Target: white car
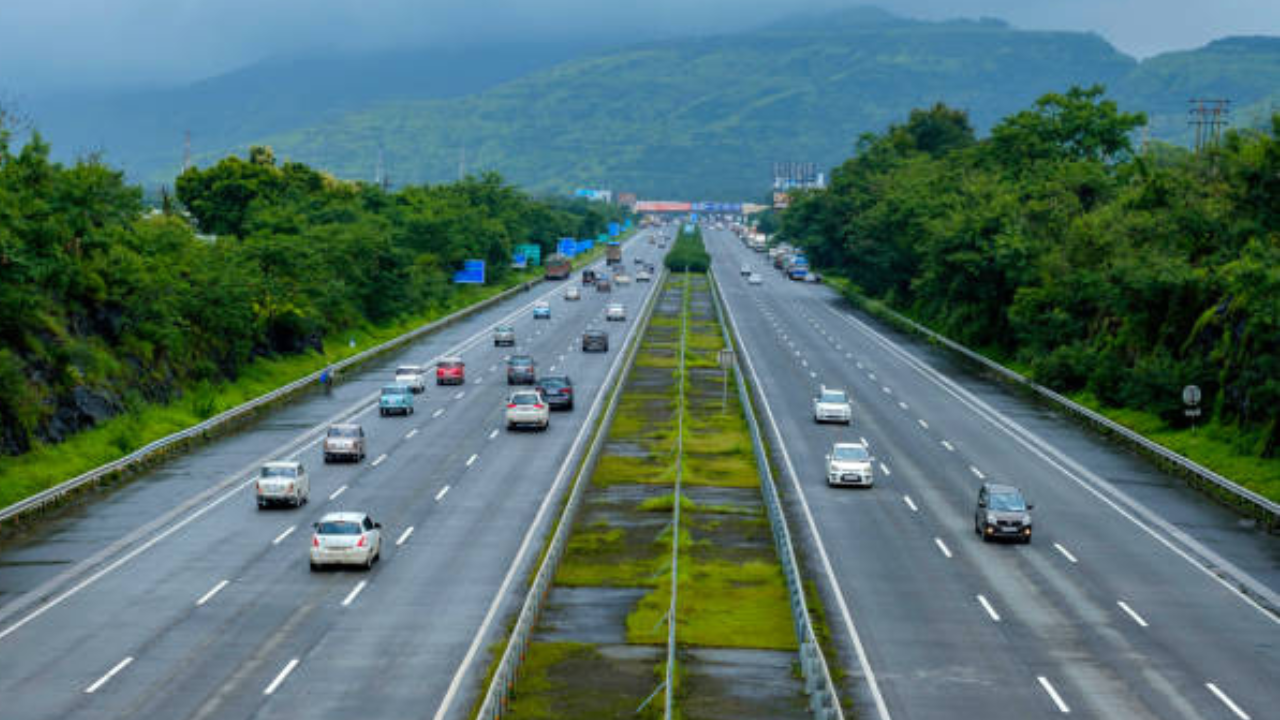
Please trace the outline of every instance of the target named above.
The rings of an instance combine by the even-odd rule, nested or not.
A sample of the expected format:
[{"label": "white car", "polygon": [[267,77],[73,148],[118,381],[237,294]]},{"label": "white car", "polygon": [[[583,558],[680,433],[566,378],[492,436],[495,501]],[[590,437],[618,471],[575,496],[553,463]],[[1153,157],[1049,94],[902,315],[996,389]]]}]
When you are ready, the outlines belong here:
[{"label": "white car", "polygon": [[579,287],[571,285],[565,290],[564,297],[565,301],[576,301],[581,299]]},{"label": "white car", "polygon": [[820,389],[818,397],[814,398],[813,407],[815,421],[819,423],[832,422],[847,424],[851,422],[852,409],[848,396],[843,390],[828,388],[824,385]]},{"label": "white car", "polygon": [[416,394],[424,392],[426,388],[426,371],[423,367],[414,365],[402,365],[397,368],[395,372],[395,383],[408,386],[412,392]]},{"label": "white car", "polygon": [[826,471],[828,486],[855,486],[870,487],[874,484],[873,465],[874,460],[865,444],[859,442],[835,443],[830,453],[826,456],[827,464]]},{"label": "white car", "polygon": [[749,285],[760,285],[763,283],[763,279],[761,275],[757,273],[753,272],[747,277],[747,281]]},{"label": "white car", "polygon": [[632,278],[628,275],[624,273],[617,273],[614,277],[615,284],[620,285],[626,285],[631,284]]},{"label": "white car", "polygon": [[544,432],[549,426],[549,420],[550,416],[549,407],[540,393],[535,390],[520,390],[512,393],[508,400],[506,412],[506,424],[508,431],[523,427],[533,427]]},{"label": "white car", "polygon": [[381,524],[373,521],[368,514],[361,512],[334,512],[325,514],[315,525],[310,550],[310,566],[312,571],[317,571],[326,566],[339,565],[357,565],[368,569],[379,560],[382,542]]},{"label": "white car", "polygon": [[606,321],[626,321],[626,313],[625,306],[621,303],[610,303],[606,306],[605,315]]},{"label": "white car", "polygon": [[652,273],[646,269],[642,269],[636,273],[636,282],[652,282]]},{"label": "white car", "polygon": [[537,301],[533,307],[533,319],[537,320],[540,319],[551,319],[551,308],[549,303],[545,301]]},{"label": "white car", "polygon": [[307,502],[309,498],[309,478],[305,468],[301,463],[294,461],[267,462],[261,469],[258,478],[255,482],[255,494],[259,509],[272,505],[280,504],[298,507]]},{"label": "white car", "polygon": [[753,271],[751,269],[749,265],[743,264],[740,270],[740,274],[743,276],[747,276],[751,275]]}]

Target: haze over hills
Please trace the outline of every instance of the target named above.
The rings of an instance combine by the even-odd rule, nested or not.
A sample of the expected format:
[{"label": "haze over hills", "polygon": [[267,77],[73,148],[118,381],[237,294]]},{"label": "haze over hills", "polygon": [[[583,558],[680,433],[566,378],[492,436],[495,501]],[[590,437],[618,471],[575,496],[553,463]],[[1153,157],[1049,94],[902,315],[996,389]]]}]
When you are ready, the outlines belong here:
[{"label": "haze over hills", "polygon": [[42,123],[54,146],[95,147],[148,185],[170,182],[181,157],[181,129],[192,129],[198,163],[260,143],[272,144],[279,156],[300,160],[348,178],[372,179],[380,145],[395,183],[447,180],[456,177],[464,152],[467,171],[494,170],[535,190],[560,191],[589,185],[656,195],[735,199],[762,195],[771,161],[813,161],[830,168],[849,155],[860,133],[882,129],[915,108],[941,101],[967,109],[980,132],[1043,94],[1077,84],[1104,83],[1123,107],[1152,114],[1151,137],[1182,142],[1186,136],[1186,99],[1195,96],[1231,97],[1237,126],[1254,122],[1280,100],[1280,38],[1231,38],[1197,50],[1161,55],[1139,63],[1094,34],[1017,30],[995,20],[926,22],[901,18],[877,9],[865,8],[826,15],[802,16],[746,33],[643,43],[619,49],[516,48],[445,58],[345,64],[339,59],[255,67],[181,91],[113,100],[113,112],[93,113],[95,135],[86,135],[85,121]]}]

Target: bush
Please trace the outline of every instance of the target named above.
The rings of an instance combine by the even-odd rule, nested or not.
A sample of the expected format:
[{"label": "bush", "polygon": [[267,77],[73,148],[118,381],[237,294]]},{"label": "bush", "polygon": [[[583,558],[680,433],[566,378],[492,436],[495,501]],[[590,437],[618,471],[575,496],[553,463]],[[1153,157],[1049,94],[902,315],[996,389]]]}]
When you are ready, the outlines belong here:
[{"label": "bush", "polygon": [[699,228],[695,225],[691,232],[687,232],[682,228],[671,251],[667,255],[664,261],[665,266],[672,271],[683,271],[705,273],[710,267],[710,257],[705,248]]}]

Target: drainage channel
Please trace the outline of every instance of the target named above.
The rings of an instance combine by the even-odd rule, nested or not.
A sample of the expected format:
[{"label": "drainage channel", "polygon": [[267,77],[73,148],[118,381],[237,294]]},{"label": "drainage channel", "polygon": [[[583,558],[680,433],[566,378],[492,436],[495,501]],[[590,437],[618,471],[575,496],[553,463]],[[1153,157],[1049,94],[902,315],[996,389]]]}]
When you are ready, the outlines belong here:
[{"label": "drainage channel", "polygon": [[[797,719],[811,717],[795,660],[797,647],[787,588],[762,500],[749,431],[736,393],[725,393],[726,375],[717,362],[723,339],[706,276],[674,274],[663,288],[622,395],[602,453],[573,522],[571,534],[503,717],[527,720],[619,717],[707,719]],[[669,640],[674,637],[674,663],[669,661]]]}]

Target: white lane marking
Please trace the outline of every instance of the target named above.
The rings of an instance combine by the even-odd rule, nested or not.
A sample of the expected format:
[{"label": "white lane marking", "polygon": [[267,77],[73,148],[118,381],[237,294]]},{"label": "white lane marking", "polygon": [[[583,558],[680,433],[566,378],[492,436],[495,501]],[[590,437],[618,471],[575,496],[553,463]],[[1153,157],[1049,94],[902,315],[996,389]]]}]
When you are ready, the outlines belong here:
[{"label": "white lane marking", "polygon": [[899,400],[898,405],[902,410],[908,410],[909,408],[908,404],[904,402],[900,401]]},{"label": "white lane marking", "polygon": [[874,381],[878,380],[875,374],[873,373],[868,373],[868,376],[870,380]]},{"label": "white lane marking", "polygon": [[1208,689],[1241,720],[1251,720],[1250,715],[1245,712],[1228,696],[1212,682],[1207,682],[1204,686]]},{"label": "white lane marking", "polygon": [[114,676],[126,667],[133,662],[134,657],[128,656],[118,663],[104,675],[84,690],[85,694],[92,694],[109,681]]},{"label": "white lane marking", "polygon": [[375,460],[371,462],[370,467],[376,467],[387,459],[387,455],[384,453],[378,456]]},{"label": "white lane marking", "polygon": [[816,379],[816,372],[812,371],[809,372],[811,379]]},{"label": "white lane marking", "polygon": [[449,491],[451,486],[446,484],[435,496],[435,501],[440,502]]},{"label": "white lane marking", "polygon": [[[1021,446],[1103,503],[1204,576],[1259,612],[1268,621],[1280,625],[1280,616],[1275,615],[1238,586],[1243,585],[1269,598],[1276,595],[1251,575],[1064,453],[1053,445],[988,404],[912,354],[895,345],[882,335],[853,316],[828,308],[830,312],[868,336],[887,351],[899,357],[906,365],[950,395],[980,418]],[[1191,551],[1206,559],[1202,562],[1191,556]],[[1190,549],[1185,551],[1175,541]]]},{"label": "white lane marking", "polygon": [[472,454],[466,462],[466,466],[469,467],[475,463],[478,458],[478,454]]},{"label": "white lane marking", "polygon": [[852,359],[853,357],[852,353],[846,353],[846,358],[848,359]]},{"label": "white lane marking", "polygon": [[860,361],[855,363],[857,368],[860,369],[864,369],[864,367],[863,365]]},{"label": "white lane marking", "polygon": [[912,512],[918,512],[918,508],[914,502],[909,495],[903,495],[903,500],[905,504],[909,507]]},{"label": "white lane marking", "polygon": [[414,527],[410,526],[402,533],[395,543],[396,547],[401,546],[407,541],[414,531]]},{"label": "white lane marking", "polygon": [[491,365],[488,370],[488,371],[492,373],[492,372],[496,371],[497,367],[496,363],[495,365]]},{"label": "white lane marking", "polygon": [[549,369],[549,372],[554,373],[556,370],[557,365],[551,365]]},{"label": "white lane marking", "polygon": [[299,663],[299,658],[293,658],[288,662],[276,677],[263,691],[263,695],[272,695]]},{"label": "white lane marking", "polygon": [[880,468],[883,474],[887,476],[891,476],[891,472],[888,466],[882,462],[880,464]]},{"label": "white lane marking", "polygon": [[1001,622],[1001,617],[987,600],[984,595],[978,593],[977,599],[989,616],[994,622]]},{"label": "white lane marking", "polygon": [[922,428],[927,430],[929,427],[928,423],[923,419],[918,419],[917,421],[918,423]]},{"label": "white lane marking", "polygon": [[952,553],[948,547],[941,538],[935,536],[934,541],[936,545],[945,557],[949,559],[952,558]]},{"label": "white lane marking", "polygon": [[498,436],[499,432],[499,430],[495,428],[489,433],[488,437],[490,440],[494,439]]},{"label": "white lane marking", "polygon": [[343,485],[333,492],[328,498],[330,501],[334,500],[341,495],[347,490],[348,485]]},{"label": "white lane marking", "polygon": [[454,399],[460,400],[461,399],[465,396],[466,392],[465,390],[460,390],[462,391],[458,391],[454,396]]},{"label": "white lane marking", "polygon": [[808,363],[807,360],[803,359],[801,361],[803,367],[808,367]]},{"label": "white lane marking", "polygon": [[218,593],[229,584],[229,581],[224,579],[219,582],[196,601],[196,606],[202,606],[214,597]]},{"label": "white lane marking", "polygon": [[941,445],[947,450],[954,453],[955,449],[954,447],[950,442],[946,440],[941,440]]},{"label": "white lane marking", "polygon": [[1074,564],[1078,562],[1077,558],[1063,546],[1055,542],[1052,546],[1069,561]]},{"label": "white lane marking", "polygon": [[1145,628],[1149,627],[1148,622],[1125,602],[1121,600],[1116,603],[1131,619],[1141,627]]},{"label": "white lane marking", "polygon": [[479,377],[475,379],[474,384],[478,385],[483,383],[484,378],[483,377]]},{"label": "white lane marking", "polygon": [[986,475],[975,466],[971,465],[970,464],[969,469],[977,478],[981,479],[985,479]]},{"label": "white lane marking", "polygon": [[882,389],[885,394],[892,394],[892,389],[886,386],[882,386]]},{"label": "white lane marking", "polygon": [[1049,696],[1055,704],[1060,712],[1064,714],[1070,714],[1070,709],[1059,695],[1054,687],[1045,676],[1038,676],[1037,679],[1042,688]]},{"label": "white lane marking", "polygon": [[344,599],[341,604],[344,608],[350,606],[355,599],[367,585],[367,581],[361,580],[349,593]]},{"label": "white lane marking", "polygon": [[293,525],[283,531],[272,540],[272,545],[278,545],[296,530],[297,526]]},{"label": "white lane marking", "polygon": [[444,414],[445,410],[444,408],[439,408],[434,412],[432,416],[433,418],[437,418]]},{"label": "white lane marking", "polygon": [[418,434],[419,430],[418,428],[414,428],[408,432],[405,436],[406,439],[410,439]]}]

